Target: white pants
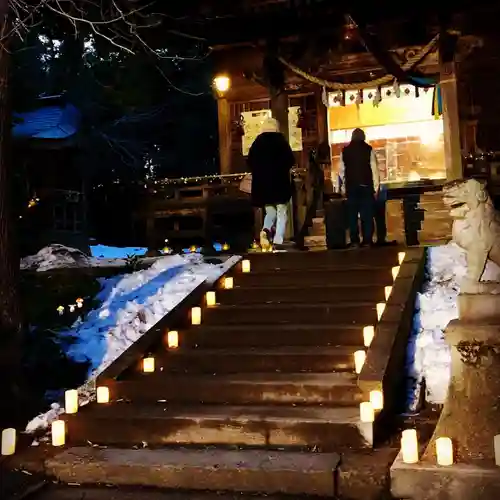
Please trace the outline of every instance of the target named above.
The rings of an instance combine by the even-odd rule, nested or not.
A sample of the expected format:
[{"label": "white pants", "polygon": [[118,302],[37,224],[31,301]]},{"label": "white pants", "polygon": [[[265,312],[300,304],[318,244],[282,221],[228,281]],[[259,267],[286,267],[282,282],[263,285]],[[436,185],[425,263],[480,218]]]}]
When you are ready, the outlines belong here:
[{"label": "white pants", "polygon": [[265,205],[265,216],[264,221],[263,228],[271,231],[274,226],[276,226],[276,230],[274,238],[274,243],[279,244],[283,244],[284,239],[285,235],[288,217],[288,204],[279,204],[275,206],[271,205]]}]

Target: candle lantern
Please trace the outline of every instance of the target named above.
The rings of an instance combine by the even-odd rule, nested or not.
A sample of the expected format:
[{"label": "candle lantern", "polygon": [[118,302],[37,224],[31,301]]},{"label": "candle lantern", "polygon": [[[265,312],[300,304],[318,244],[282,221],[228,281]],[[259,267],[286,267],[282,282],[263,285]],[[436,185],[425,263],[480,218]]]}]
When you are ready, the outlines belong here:
[{"label": "candle lantern", "polygon": [[52,446],[59,447],[65,445],[65,435],[66,431],[65,426],[65,422],[62,420],[57,420],[52,422],[51,427]]},{"label": "candle lantern", "polygon": [[383,409],[384,403],[383,392],[379,390],[374,390],[370,392],[370,401],[374,409],[375,410],[379,411]]},{"label": "candle lantern", "polygon": [[404,252],[399,252],[398,255],[398,262],[400,266],[403,262],[406,256],[406,253]]},{"label": "candle lantern", "polygon": [[362,423],[370,423],[374,422],[375,417],[373,405],[369,402],[363,402],[361,403],[360,404],[360,419]]},{"label": "candle lantern", "polygon": [[447,437],[440,437],[435,441],[436,448],[437,464],[441,466],[449,466],[453,464],[453,447],[451,439]]},{"label": "candle lantern", "polygon": [[234,279],[231,277],[226,277],[224,280],[224,288],[227,289],[232,289],[234,286]]},{"label": "candle lantern", "polygon": [[109,403],[110,399],[109,387],[99,386],[101,387],[97,387],[97,403],[101,404],[105,404]]},{"label": "candle lantern", "polygon": [[148,357],[143,359],[143,372],[146,373],[153,373],[155,370],[155,359],[152,357]]},{"label": "candle lantern", "polygon": [[366,358],[366,352],[363,350],[359,350],[354,353],[355,370],[357,374],[361,373],[361,371],[365,362]]},{"label": "candle lantern", "polygon": [[393,280],[395,281],[398,275],[400,270],[400,266],[394,266],[391,271]]},{"label": "candle lantern", "polygon": [[215,291],[207,291],[206,294],[206,304],[208,307],[212,307],[216,305],[216,295]]},{"label": "candle lantern", "polygon": [[419,459],[418,450],[418,443],[417,434],[415,429],[408,429],[403,431],[401,439],[401,450],[403,462],[408,464],[412,464],[417,463]]},{"label": "candle lantern", "polygon": [[242,272],[245,273],[249,273],[251,269],[251,265],[250,260],[246,259],[247,260],[243,260],[241,265],[242,267]]},{"label": "candle lantern", "polygon": [[16,430],[13,428],[7,428],[2,431],[1,440],[1,456],[9,456],[15,454],[16,442]]},{"label": "candle lantern", "polygon": [[68,390],[66,391],[65,392],[65,412],[68,414],[73,414],[77,413],[78,409],[78,391],[76,390]]},{"label": "candle lantern", "polygon": [[363,329],[363,335],[364,343],[365,347],[369,347],[371,344],[375,335],[375,330],[374,326],[365,326]]},{"label": "candle lantern", "polygon": [[376,306],[377,317],[378,321],[380,321],[385,310],[386,304],[384,303],[377,303]]},{"label": "candle lantern", "polygon": [[201,317],[202,311],[200,307],[193,307],[191,310],[191,321],[192,325],[200,325],[201,323]]},{"label": "candle lantern", "polygon": [[169,349],[174,349],[178,348],[179,344],[178,332],[176,331],[169,331],[167,334],[167,344]]},{"label": "candle lantern", "polygon": [[392,292],[392,286],[386,286],[384,289],[385,300],[388,301],[389,298]]}]

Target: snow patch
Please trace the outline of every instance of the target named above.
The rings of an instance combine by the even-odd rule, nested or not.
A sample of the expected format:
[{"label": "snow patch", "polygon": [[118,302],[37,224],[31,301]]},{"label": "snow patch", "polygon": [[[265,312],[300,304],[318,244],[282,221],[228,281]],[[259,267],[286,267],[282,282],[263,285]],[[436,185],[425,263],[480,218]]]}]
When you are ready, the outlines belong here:
[{"label": "snow patch", "polygon": [[[224,261],[220,259],[212,259],[215,263],[206,263],[202,255],[195,254],[188,255],[173,255],[160,258],[148,269],[102,280],[102,289],[96,298],[101,302],[99,307],[75,322],[72,328],[60,333],[61,337],[69,336],[77,340],[68,346],[67,354],[77,361],[88,361],[90,365],[88,382],[79,388],[80,405],[86,404],[95,398],[95,378],[147,331],[205,281],[211,284],[242,258],[238,256],[233,256]],[[55,402],[48,412],[33,419],[26,427],[26,432],[31,433],[48,428],[52,421],[65,411]],[[63,252],[61,257],[67,265],[67,254]],[[57,265],[56,260],[51,260],[52,264]]]},{"label": "snow patch", "polygon": [[[420,389],[424,381],[426,389],[426,401],[432,403],[443,404],[446,397],[450,378],[450,372],[451,360],[450,349],[444,338],[444,331],[451,320],[458,318],[457,299],[460,289],[460,283],[465,274],[467,269],[465,252],[452,242],[444,246],[431,247],[427,248],[426,280],[421,291],[417,296],[413,326],[408,346],[408,374],[411,380],[411,389],[409,397],[409,410],[415,410]],[[500,279],[500,268],[491,262],[488,262],[483,278],[484,281],[494,281]]]}]

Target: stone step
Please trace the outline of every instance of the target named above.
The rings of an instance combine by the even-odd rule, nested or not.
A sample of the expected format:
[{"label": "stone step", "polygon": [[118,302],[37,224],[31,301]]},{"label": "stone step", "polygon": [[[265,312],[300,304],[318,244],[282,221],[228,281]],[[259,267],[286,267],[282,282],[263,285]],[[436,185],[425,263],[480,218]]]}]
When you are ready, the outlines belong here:
[{"label": "stone step", "polygon": [[179,331],[179,342],[181,347],[190,348],[194,347],[209,348],[260,347],[277,347],[285,345],[290,346],[314,346],[363,345],[363,339],[362,330],[364,325],[349,324],[325,325],[291,324],[279,325],[269,325],[265,324],[260,326],[250,325],[216,325],[210,326],[204,325],[185,331]]},{"label": "stone step", "polygon": [[389,247],[387,248],[368,248],[328,251],[320,252],[313,254],[306,252],[264,253],[256,253],[248,256],[251,262],[252,273],[266,270],[277,269],[298,271],[302,269],[322,268],[329,267],[339,269],[362,265],[367,266],[373,265],[380,266],[393,266],[398,264],[398,251],[405,251],[396,247]]},{"label": "stone step", "polygon": [[165,401],[171,404],[221,404],[244,405],[273,404],[302,405],[315,405],[319,404],[345,406],[359,404],[361,396],[356,383],[357,377],[354,373],[342,372],[326,374],[306,373],[293,374],[269,373],[201,375],[185,374],[172,374],[156,371],[152,373],[137,373],[133,378],[120,381],[102,381],[101,384],[109,386],[112,401],[125,400],[139,403]]},{"label": "stone step", "polygon": [[[269,449],[288,448],[314,448],[325,451],[371,447],[370,428],[366,431],[367,426],[359,422],[359,407],[324,408],[319,406],[310,407],[201,405],[195,406],[174,406],[164,403],[141,405],[126,403],[113,403],[109,405],[92,405],[82,408],[76,415],[64,415],[67,426],[68,443],[72,446],[92,445],[124,447],[147,446],[151,448],[163,446],[228,446],[265,447]],[[368,432],[367,440],[363,435]]]},{"label": "stone step", "polygon": [[212,374],[251,373],[305,373],[309,372],[320,373],[329,373],[340,371],[354,371],[354,360],[353,353],[363,346],[318,347],[282,347],[253,349],[237,348],[229,349],[225,348],[219,349],[187,349],[167,350],[163,346],[154,352],[156,370],[171,373]]},{"label": "stone step", "polygon": [[318,216],[312,219],[313,224],[318,225],[324,225],[324,217]]},{"label": "stone step", "polygon": [[224,305],[250,304],[265,303],[269,304],[290,303],[301,304],[314,303],[318,304],[329,303],[349,302],[357,300],[361,301],[380,302],[385,300],[384,287],[378,285],[364,286],[366,285],[332,284],[327,283],[319,285],[299,286],[287,286],[271,288],[265,287],[252,287],[251,290],[244,288],[234,288],[230,290],[220,290],[217,295],[217,300]]},{"label": "stone step", "polygon": [[47,473],[54,476],[57,480],[68,483],[91,484],[108,484],[130,486],[148,485],[155,488],[268,493],[299,494],[333,497],[335,493],[335,472],[339,463],[339,455],[334,453],[315,453],[261,450],[236,450],[206,449],[202,450],[182,449],[164,449],[152,450],[148,449],[126,450],[111,448],[102,449],[79,447],[66,450],[52,458],[47,459],[45,464]]},{"label": "stone step", "polygon": [[300,304],[257,304],[221,305],[206,310],[204,321],[211,325],[225,325],[240,324],[255,325],[294,324],[307,323],[311,325],[322,324],[330,324],[361,323],[365,325],[373,325],[378,321],[375,302],[345,302],[336,304],[316,304],[312,303]]},{"label": "stone step", "polygon": [[342,283],[385,286],[392,285],[393,281],[391,271],[391,267],[387,266],[373,267],[375,266],[360,266],[341,269],[327,269],[315,268],[295,270],[282,270],[254,272],[238,275],[234,285],[249,288],[255,286],[261,287],[264,286],[280,286],[302,284],[306,286],[325,283],[334,284],[342,284]]}]

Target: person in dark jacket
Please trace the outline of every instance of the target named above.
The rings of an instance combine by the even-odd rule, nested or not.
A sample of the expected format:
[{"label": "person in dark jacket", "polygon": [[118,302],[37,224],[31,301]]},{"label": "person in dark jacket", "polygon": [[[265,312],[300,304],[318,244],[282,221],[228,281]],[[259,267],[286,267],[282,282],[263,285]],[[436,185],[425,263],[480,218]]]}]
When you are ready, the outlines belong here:
[{"label": "person in dark jacket", "polygon": [[[374,219],[374,204],[379,191],[380,180],[376,157],[372,147],[366,143],[364,131],[358,128],[353,131],[351,141],[342,151],[340,171],[339,175],[341,183],[341,193],[347,197],[347,205],[349,221],[350,241],[351,245],[373,245]],[[362,239],[360,243],[358,224],[358,216],[361,221]]]},{"label": "person in dark jacket", "polygon": [[[274,249],[282,249],[285,235],[288,217],[288,205],[292,195],[292,189],[291,170],[295,163],[295,158],[292,150],[284,135],[279,132],[279,126],[277,120],[270,118],[263,123],[262,131],[256,138],[249,151],[247,162],[252,175],[252,185],[251,196],[254,207],[265,207],[265,217],[262,230],[260,234],[260,242],[262,249],[269,250],[274,243]],[[273,240],[273,231],[275,227],[275,232]]]}]

